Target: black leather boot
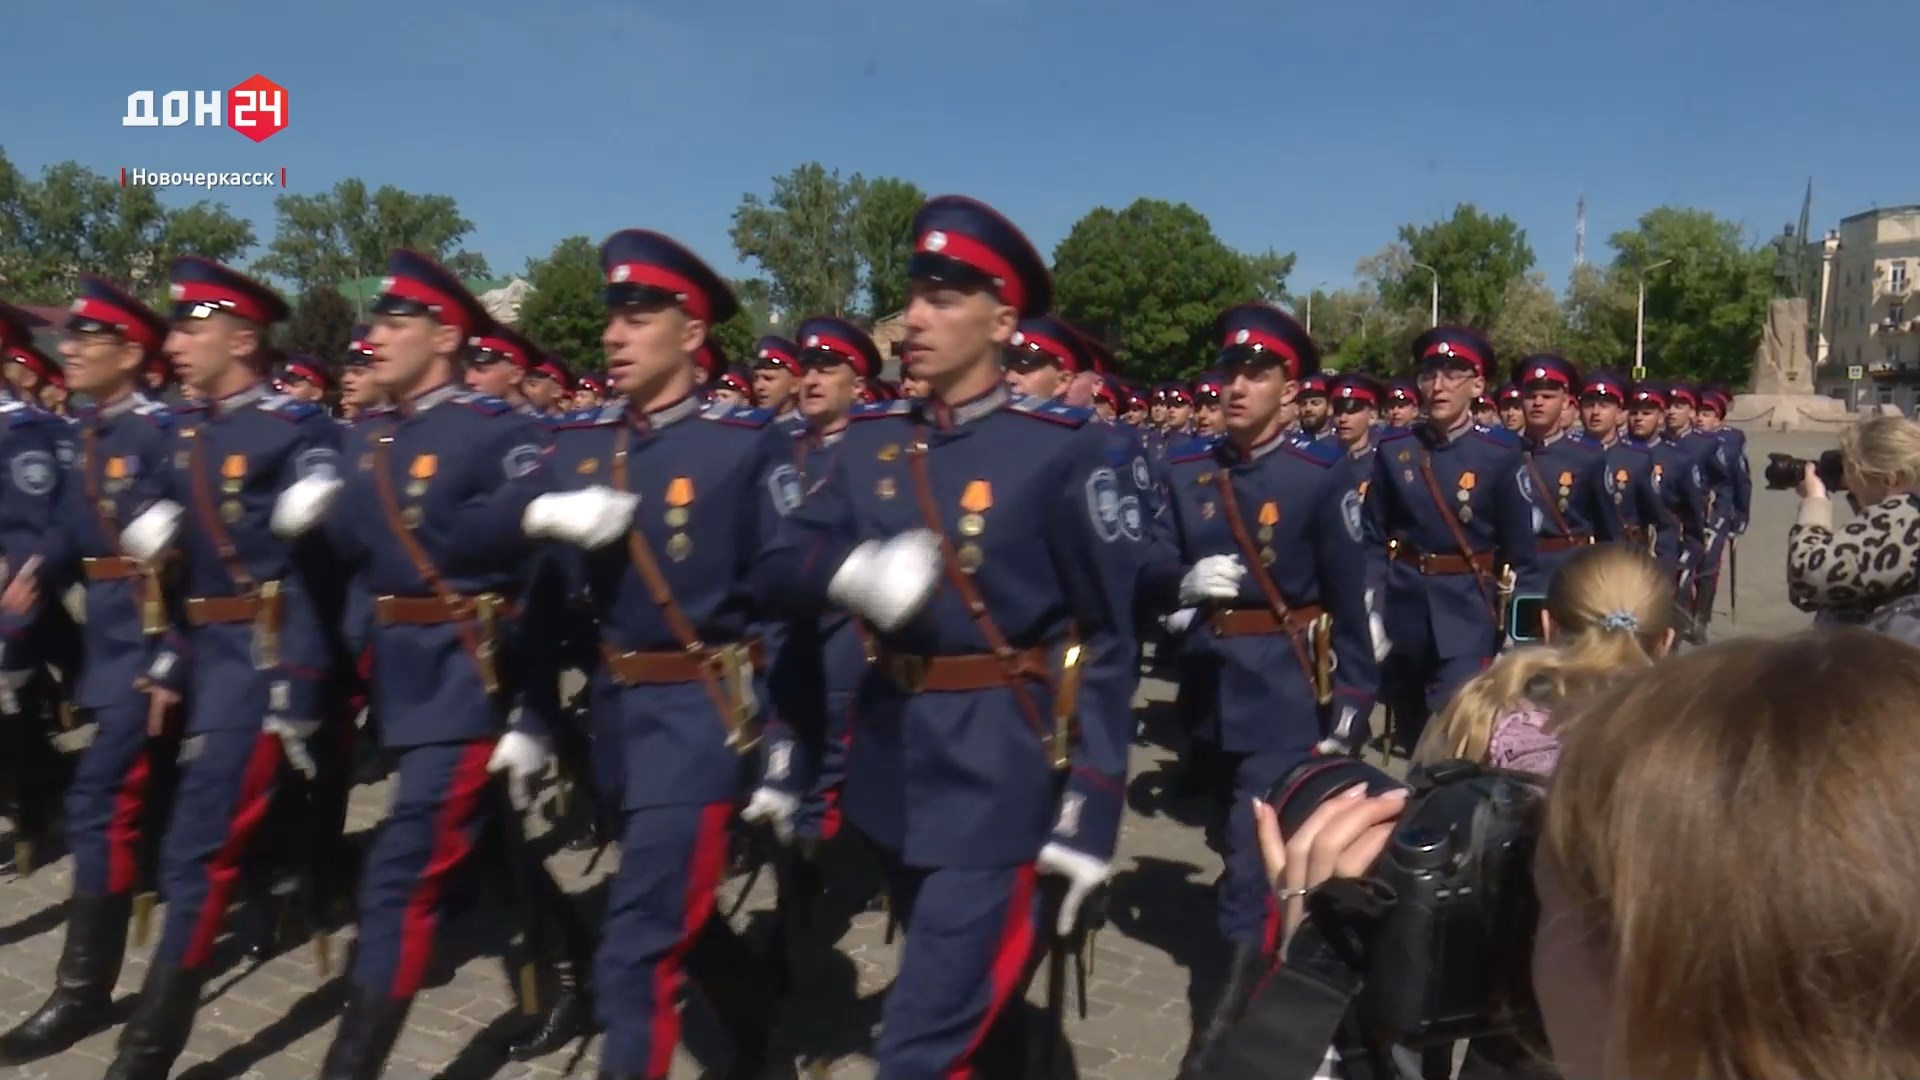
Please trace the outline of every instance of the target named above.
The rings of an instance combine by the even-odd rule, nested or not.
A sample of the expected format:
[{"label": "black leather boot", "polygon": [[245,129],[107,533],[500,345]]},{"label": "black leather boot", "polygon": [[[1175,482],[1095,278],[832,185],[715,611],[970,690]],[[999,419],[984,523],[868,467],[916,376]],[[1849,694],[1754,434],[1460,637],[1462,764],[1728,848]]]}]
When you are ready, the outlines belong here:
[{"label": "black leather boot", "polygon": [[393,1046],[404,1026],[413,998],[395,998],[383,991],[353,985],[349,992],[349,1000],[319,1073],[321,1080],[380,1080]]},{"label": "black leather boot", "polygon": [[796,1080],[798,1073],[793,1056],[775,1049],[771,1037],[778,1009],[769,964],[721,919],[717,917],[708,920],[687,957],[687,971],[711,1006],[720,1025],[733,1044],[736,1053],[725,1068],[706,1073],[713,1080]]},{"label": "black leather boot", "polygon": [[1272,969],[1272,958],[1268,952],[1257,945],[1235,944],[1232,948],[1225,979],[1219,995],[1204,1022],[1196,1025],[1193,1037],[1178,1076],[1184,1079],[1201,1075],[1209,1066],[1217,1045],[1239,1020],[1263,977]]},{"label": "black leather boot", "polygon": [[569,960],[550,964],[551,984],[546,995],[539,1003],[542,1008],[537,1021],[507,1043],[507,1054],[514,1061],[528,1061],[555,1053],[577,1038],[585,1037],[592,1032],[593,1008],[587,986],[587,968],[580,962]]},{"label": "black leather boot", "polygon": [[17,1065],[54,1055],[105,1026],[125,952],[132,896],[125,893],[110,896],[74,895],[70,901],[66,939],[56,968],[53,992],[36,1012],[0,1038],[0,1064]]},{"label": "black leather boot", "polygon": [[197,969],[184,971],[170,964],[155,963],[150,967],[134,1012],[120,1036],[117,1055],[105,1075],[105,1080],[166,1080],[190,1035],[198,1007],[203,974]]}]

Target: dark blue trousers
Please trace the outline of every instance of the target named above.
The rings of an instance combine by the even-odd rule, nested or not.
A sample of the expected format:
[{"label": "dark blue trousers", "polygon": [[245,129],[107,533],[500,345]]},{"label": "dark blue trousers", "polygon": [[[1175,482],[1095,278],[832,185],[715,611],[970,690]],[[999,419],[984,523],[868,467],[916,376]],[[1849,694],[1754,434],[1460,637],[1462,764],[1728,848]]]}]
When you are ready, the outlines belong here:
[{"label": "dark blue trousers", "polygon": [[91,710],[96,726],[93,741],[82,754],[66,795],[66,839],[74,860],[74,893],[81,895],[120,895],[138,887],[141,864],[165,822],[156,812],[165,808],[177,768],[178,740],[165,737],[150,740],[147,731],[147,701],[142,697]]},{"label": "dark blue trousers", "polygon": [[997,1020],[1023,1000],[1026,986],[1045,951],[1041,895],[1033,863],[984,869],[924,868],[901,866],[896,853],[880,852],[890,886],[892,908],[905,934],[898,973],[885,1001],[876,1056],[879,1080],[918,1080],[971,1076],[973,1062]]},{"label": "dark blue trousers", "polygon": [[207,731],[182,741],[180,786],[163,842],[160,875],[161,891],[166,904],[166,917],[153,960],[191,970],[209,961],[248,851],[282,784],[285,761],[280,739],[253,729]]},{"label": "dark blue trousers", "polygon": [[1272,949],[1277,944],[1277,911],[1255,831],[1251,802],[1256,798],[1265,798],[1277,783],[1311,758],[1299,753],[1238,754],[1219,752],[1220,774],[1210,790],[1231,793],[1229,803],[1222,808],[1225,873],[1218,893],[1217,910],[1218,927],[1224,939],[1236,945],[1259,945]]},{"label": "dark blue trousers", "polygon": [[487,764],[496,741],[488,739],[399,748],[397,755],[394,802],[366,854],[358,904],[359,934],[351,978],[358,986],[399,999],[412,997],[423,986],[450,894],[449,880],[464,867],[477,845],[489,812]]}]

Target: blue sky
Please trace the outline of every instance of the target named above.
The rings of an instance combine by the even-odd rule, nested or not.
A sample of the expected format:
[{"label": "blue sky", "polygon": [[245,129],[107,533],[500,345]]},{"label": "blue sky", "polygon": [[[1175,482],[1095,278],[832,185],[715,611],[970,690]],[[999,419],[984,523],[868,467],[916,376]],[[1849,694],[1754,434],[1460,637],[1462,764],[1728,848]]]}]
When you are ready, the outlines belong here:
[{"label": "blue sky", "polygon": [[[726,235],[738,198],[805,160],[983,198],[1001,208],[1048,253],[1084,211],[1146,195],[1194,204],[1233,246],[1296,251],[1295,288],[1350,281],[1355,262],[1387,244],[1399,223],[1444,217],[1461,200],[1513,216],[1526,230],[1551,281],[1562,284],[1572,263],[1576,197],[1587,196],[1589,258],[1606,258],[1605,237],[1660,203],[1702,206],[1744,223],[1756,240],[1797,219],[1804,184],[1815,178],[1815,231],[1869,206],[1920,202],[1920,146],[1911,123],[1912,25],[1895,6],[1740,0],[1351,0],[1307,7],[1276,0],[1105,0],[729,0],[557,0],[544,4],[475,0],[338,0],[322,3],[154,7],[150,0],[5,0],[13,91],[0,116],[0,148],[29,172],[70,157],[98,169],[288,169],[290,190],[313,193],[348,175],[453,195],[478,228],[469,243],[510,273],[566,235],[646,226],[675,234],[725,272],[743,272]],[[289,88],[289,128],[258,146],[227,129],[121,127],[129,91],[226,88],[258,71]],[[218,194],[270,236],[272,191]]]}]

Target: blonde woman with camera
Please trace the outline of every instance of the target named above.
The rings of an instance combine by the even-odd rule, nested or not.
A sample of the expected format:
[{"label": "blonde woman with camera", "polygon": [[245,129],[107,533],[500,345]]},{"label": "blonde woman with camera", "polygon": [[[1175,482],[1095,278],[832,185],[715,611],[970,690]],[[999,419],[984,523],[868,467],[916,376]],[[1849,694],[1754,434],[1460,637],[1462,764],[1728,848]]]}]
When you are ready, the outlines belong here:
[{"label": "blonde woman with camera", "polygon": [[1795,607],[1839,621],[1859,621],[1874,609],[1914,593],[1920,586],[1920,467],[1920,425],[1900,416],[1876,416],[1842,432],[1838,441],[1848,492],[1856,512],[1854,518],[1836,532],[1832,500],[1813,463],[1807,464],[1798,491],[1802,499],[1797,522],[1788,535],[1787,595]]}]

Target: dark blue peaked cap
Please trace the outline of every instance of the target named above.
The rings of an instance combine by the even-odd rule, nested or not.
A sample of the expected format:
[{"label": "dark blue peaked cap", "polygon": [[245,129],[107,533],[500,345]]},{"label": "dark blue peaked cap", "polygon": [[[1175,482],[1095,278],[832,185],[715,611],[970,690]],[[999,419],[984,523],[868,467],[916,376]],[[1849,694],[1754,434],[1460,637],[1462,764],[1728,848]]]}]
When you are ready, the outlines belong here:
[{"label": "dark blue peaked cap", "polygon": [[883,365],[883,360],[877,347],[868,334],[852,323],[840,318],[822,316],[806,319],[798,329],[801,362],[805,363],[809,357],[815,357],[817,362],[850,364],[863,380],[878,377]]},{"label": "dark blue peaked cap", "polygon": [[1026,353],[1052,359],[1065,371],[1073,373],[1095,370],[1095,361],[1084,336],[1064,320],[1050,314],[1022,320],[1009,344],[1016,353]]},{"label": "dark blue peaked cap", "polygon": [[1578,368],[1569,360],[1556,354],[1536,354],[1527,357],[1515,364],[1512,382],[1523,389],[1536,384],[1555,385],[1576,396],[1581,392],[1582,380]]},{"label": "dark blue peaked cap", "polygon": [[1362,372],[1350,372],[1337,375],[1332,384],[1331,397],[1334,401],[1360,401],[1377,409],[1386,403],[1386,388],[1381,382],[1370,375]]},{"label": "dark blue peaked cap", "polygon": [[1021,231],[987,204],[962,196],[938,196],[926,202],[913,220],[914,254],[909,264],[909,277],[989,289],[1024,318],[1042,316],[1052,307],[1052,282],[1045,263]]},{"label": "dark blue peaked cap", "polygon": [[226,312],[263,326],[285,321],[290,312],[288,305],[274,290],[220,263],[197,256],[182,256],[172,262],[169,276],[173,321],[202,318],[217,312]]},{"label": "dark blue peaked cap", "polygon": [[141,345],[149,355],[159,353],[170,329],[168,320],[111,282],[94,274],[82,274],[78,296],[71,306],[67,328],[80,331],[101,328],[110,329],[129,341]]},{"label": "dark blue peaked cap", "polygon": [[1245,303],[1226,309],[1215,320],[1214,333],[1222,348],[1215,366],[1223,369],[1242,364],[1277,363],[1283,364],[1288,377],[1297,379],[1303,370],[1318,369],[1320,362],[1319,350],[1306,330],[1288,314],[1270,305],[1258,303]]},{"label": "dark blue peaked cap", "polygon": [[454,275],[425,255],[406,249],[397,249],[388,256],[386,277],[382,285],[382,293],[374,302],[374,310],[386,314],[408,315],[429,314],[444,325],[455,327],[468,340],[483,336],[490,330],[493,321],[481,304]]},{"label": "dark blue peaked cap", "polygon": [[799,356],[800,348],[792,340],[776,335],[767,335],[760,338],[754,345],[754,366],[758,367],[764,364],[778,366],[796,374],[800,372]]},{"label": "dark blue peaked cap", "polygon": [[1632,383],[1618,373],[1610,370],[1597,370],[1584,377],[1581,395],[1604,395],[1612,397],[1622,404],[1628,403]]},{"label": "dark blue peaked cap", "polygon": [[663,303],[681,307],[689,315],[712,326],[728,321],[739,309],[737,298],[727,283],[706,264],[678,242],[662,234],[646,230],[630,229],[614,233],[601,246],[601,263],[607,282],[603,295],[608,308],[650,303]]},{"label": "dark blue peaked cap", "polygon": [[1450,362],[1463,362],[1474,367],[1482,377],[1492,377],[1497,371],[1497,361],[1492,345],[1483,334],[1469,328],[1443,325],[1434,327],[1417,337],[1411,345],[1412,358],[1423,368],[1442,366]]}]

